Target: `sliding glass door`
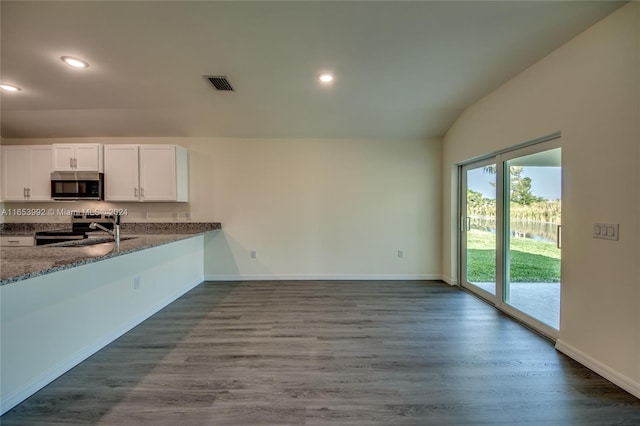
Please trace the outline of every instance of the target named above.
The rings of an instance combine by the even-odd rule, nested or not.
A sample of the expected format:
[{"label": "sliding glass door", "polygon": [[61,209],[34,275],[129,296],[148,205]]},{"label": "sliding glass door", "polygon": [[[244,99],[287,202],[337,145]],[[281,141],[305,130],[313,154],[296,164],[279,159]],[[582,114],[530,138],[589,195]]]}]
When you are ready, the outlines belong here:
[{"label": "sliding glass door", "polygon": [[460,257],[462,285],[495,305],[502,310],[546,334],[556,338],[559,328],[560,304],[561,230],[561,153],[559,139],[549,141],[502,153],[479,162],[468,164],[461,167],[460,233],[461,251]]},{"label": "sliding glass door", "polygon": [[516,309],[555,329],[559,329],[561,248],[561,148],[537,151],[535,145],[524,152],[518,151],[504,155],[505,184],[511,200],[505,208],[505,280],[503,302]]},{"label": "sliding glass door", "polygon": [[493,300],[496,294],[496,267],[497,231],[496,208],[497,204],[496,177],[496,163],[493,159],[475,163],[462,167],[463,190],[461,205],[462,216],[460,226],[462,238],[462,265],[464,284],[469,287],[485,298]]}]

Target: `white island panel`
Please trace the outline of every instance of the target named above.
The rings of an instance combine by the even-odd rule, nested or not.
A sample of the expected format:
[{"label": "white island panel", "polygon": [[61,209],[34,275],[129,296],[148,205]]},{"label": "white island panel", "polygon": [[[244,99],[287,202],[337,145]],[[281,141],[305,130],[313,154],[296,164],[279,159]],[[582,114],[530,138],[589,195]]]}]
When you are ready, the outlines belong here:
[{"label": "white island panel", "polygon": [[1,355],[0,402],[0,413],[4,413],[79,363],[131,329],[203,281],[203,236],[199,235],[171,243],[45,275],[0,286],[1,322],[0,351]]}]

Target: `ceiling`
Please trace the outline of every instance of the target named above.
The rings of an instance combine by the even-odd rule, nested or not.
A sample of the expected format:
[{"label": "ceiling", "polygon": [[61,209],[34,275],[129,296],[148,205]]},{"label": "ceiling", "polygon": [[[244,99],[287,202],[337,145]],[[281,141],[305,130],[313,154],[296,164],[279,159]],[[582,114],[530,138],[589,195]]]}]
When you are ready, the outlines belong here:
[{"label": "ceiling", "polygon": [[[508,2],[292,1],[285,2],[143,1],[1,1],[1,23],[0,80],[22,87],[18,93],[1,93],[1,131],[4,138],[112,136],[150,136],[294,138],[423,138],[443,135],[465,108],[622,5],[621,1],[512,1]],[[218,93],[203,75],[226,75],[236,91]],[[91,63],[88,69],[72,69],[59,60],[64,54],[81,58]],[[317,77],[323,71],[333,71],[336,80],[330,85],[321,85]]]}]

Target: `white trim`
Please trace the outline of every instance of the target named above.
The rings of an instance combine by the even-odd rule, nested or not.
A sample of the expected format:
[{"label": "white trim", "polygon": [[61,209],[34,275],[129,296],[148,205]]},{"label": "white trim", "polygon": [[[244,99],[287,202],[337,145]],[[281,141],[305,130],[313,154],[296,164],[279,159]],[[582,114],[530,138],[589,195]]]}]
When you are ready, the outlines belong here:
[{"label": "white trim", "polygon": [[428,274],[383,274],[379,275],[333,274],[309,275],[303,274],[289,274],[251,275],[204,275],[205,281],[272,281],[276,280],[289,281],[302,281],[341,280],[345,281],[352,280],[437,280],[443,280],[442,275]]},{"label": "white trim", "polygon": [[556,343],[555,348],[559,351],[582,364],[616,385],[640,399],[640,383],[625,375],[613,369],[564,341],[559,339]]},{"label": "white trim", "polygon": [[451,286],[457,286],[458,284],[457,280],[454,279],[448,276],[444,276],[444,274],[441,278],[441,280]]},{"label": "white trim", "polygon": [[486,160],[503,154],[522,149],[523,148],[558,139],[562,137],[562,131],[557,131],[541,137],[528,140],[524,142],[502,149],[474,157],[468,159],[463,161],[456,164],[458,166],[464,166],[472,163],[481,162]]}]

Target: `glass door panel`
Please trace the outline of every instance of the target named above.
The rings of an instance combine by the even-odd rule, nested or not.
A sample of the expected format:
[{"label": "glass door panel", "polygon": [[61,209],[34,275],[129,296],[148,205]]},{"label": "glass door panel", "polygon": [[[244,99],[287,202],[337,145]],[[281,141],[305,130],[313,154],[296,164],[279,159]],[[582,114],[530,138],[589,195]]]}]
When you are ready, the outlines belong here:
[{"label": "glass door panel", "polygon": [[497,228],[496,211],[496,181],[497,171],[495,161],[486,162],[463,166],[462,173],[463,191],[461,217],[462,247],[462,284],[478,292],[486,292],[485,297],[496,296],[496,232]]},{"label": "glass door panel", "polygon": [[504,228],[505,266],[503,298],[504,303],[557,330],[559,329],[560,305],[560,272],[561,254],[560,243],[561,221],[561,149],[558,148],[512,158],[504,162],[505,189],[504,216]]}]

